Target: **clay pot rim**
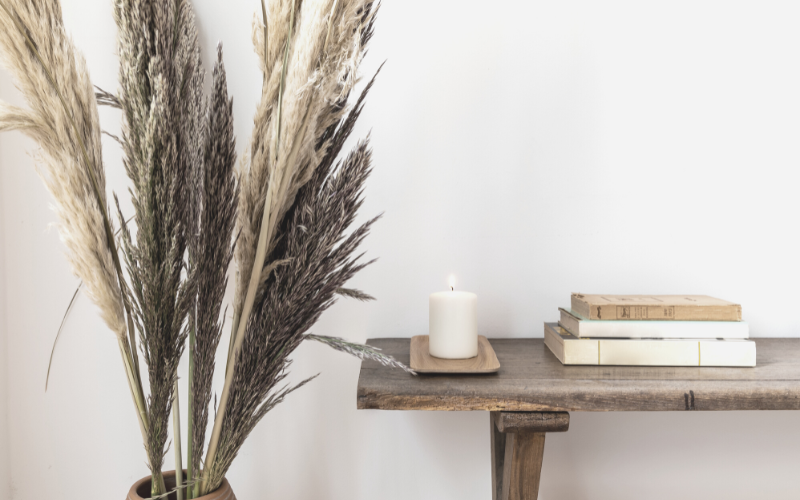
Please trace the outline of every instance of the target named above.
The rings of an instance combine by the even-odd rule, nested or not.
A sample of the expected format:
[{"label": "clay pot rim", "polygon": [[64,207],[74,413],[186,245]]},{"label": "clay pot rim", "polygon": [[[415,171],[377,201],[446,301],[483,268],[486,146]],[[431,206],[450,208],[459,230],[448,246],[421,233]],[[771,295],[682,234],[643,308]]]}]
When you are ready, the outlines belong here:
[{"label": "clay pot rim", "polygon": [[[223,478],[221,485],[218,489],[194,500],[235,500],[232,490],[226,478]],[[138,495],[137,491],[144,483],[148,483],[152,480],[152,475],[147,475],[134,483],[131,487],[128,494],[127,500],[146,500],[150,497],[142,497]],[[162,474],[164,478],[173,478],[175,475],[175,470],[170,471],[163,471]],[[185,469],[183,473],[187,473]]]}]

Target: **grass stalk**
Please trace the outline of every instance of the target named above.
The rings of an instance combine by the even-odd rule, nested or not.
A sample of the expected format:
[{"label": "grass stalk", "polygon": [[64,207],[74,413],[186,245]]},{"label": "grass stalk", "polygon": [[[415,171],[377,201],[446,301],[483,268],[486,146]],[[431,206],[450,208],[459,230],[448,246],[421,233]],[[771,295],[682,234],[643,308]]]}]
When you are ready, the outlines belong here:
[{"label": "grass stalk", "polygon": [[232,322],[231,333],[229,340],[229,345],[226,364],[226,368],[225,372],[226,376],[231,366],[231,361],[235,343],[236,337],[236,333],[238,332],[238,328],[240,317],[234,313],[234,317]]},{"label": "grass stalk", "polygon": [[263,82],[266,83],[267,77],[267,71],[268,71],[266,66],[268,58],[268,21],[265,0],[261,0],[262,17],[263,21],[264,28],[263,32],[264,42],[264,67]]},{"label": "grass stalk", "polygon": [[46,392],[48,387],[49,381],[49,375],[51,370],[53,358],[57,343],[62,331],[67,318],[78,295],[82,286],[83,282],[81,282],[75,291],[71,299],[65,312],[59,327],[57,333],[54,343],[52,347],[47,371],[46,380],[45,390]]},{"label": "grass stalk", "polygon": [[282,111],[283,97],[285,86],[289,53],[292,39],[294,22],[295,6],[295,0],[292,0],[291,12],[286,45],[284,54],[280,84],[279,88],[277,117],[276,138],[273,150],[275,155],[273,165],[277,166],[279,153],[279,148],[282,124]]},{"label": "grass stalk", "polygon": [[[241,329],[243,331],[246,326],[246,320],[243,328],[240,323],[242,318],[248,319],[251,311],[263,267],[263,262],[266,257],[266,244],[271,238],[270,230],[265,231],[265,227],[269,228],[270,215],[274,189],[274,185],[282,183],[274,180],[275,175],[271,175],[268,186],[256,255],[242,312],[234,318],[233,323],[226,367],[226,376],[232,364],[231,359],[238,350],[235,346]],[[276,138],[272,149],[275,153],[273,163],[276,167],[273,171],[280,175],[280,171],[277,167],[279,158],[279,148],[281,132],[283,95],[287,70],[289,52],[294,22],[295,5],[293,1],[287,40],[285,48],[279,90],[277,115]],[[267,33],[266,26],[266,8],[262,0],[262,14],[264,18],[265,30],[264,35],[266,40]],[[267,46],[265,41],[265,52]]]},{"label": "grass stalk", "polygon": [[236,336],[232,338],[233,347],[229,353],[224,385],[218,408],[208,449],[200,491],[201,495],[208,494],[206,490],[209,472],[215,458],[221,432],[222,424],[233,378],[236,356],[241,347],[244,337],[244,333],[254,301],[261,273],[266,252],[267,230],[269,226],[270,212],[269,208],[271,203],[272,193],[272,180],[270,180],[262,221],[262,228],[259,238],[256,256],[240,321],[238,323],[238,330],[231,334]]},{"label": "grass stalk", "polygon": [[147,434],[149,426],[149,421],[143,395],[138,389],[133,372],[133,368],[131,363],[126,341],[118,336],[118,344],[126,373],[126,377],[137,412],[137,418],[144,441],[147,442]]},{"label": "grass stalk", "polygon": [[[194,361],[195,339],[195,326],[193,325],[189,330],[189,364],[188,387],[187,429],[187,484],[191,484],[193,480],[193,440],[194,436],[193,427],[194,421],[193,417],[194,405],[193,380],[194,376]],[[186,487],[186,496],[187,500],[193,499],[195,487]]]},{"label": "grass stalk", "polygon": [[177,500],[184,500],[183,475],[183,465],[181,439],[180,416],[178,381],[176,376],[175,381],[172,409],[173,419],[173,437],[175,457],[175,472]]},{"label": "grass stalk", "polygon": [[[210,471],[213,467],[221,432],[222,423],[224,418],[233,378],[236,356],[242,345],[245,331],[254,302],[265,260],[272,229],[271,218],[273,193],[275,184],[274,175],[270,177],[264,209],[256,254],[243,307],[238,319],[234,321],[238,328],[234,333],[233,347],[229,352],[225,381],[216,416],[206,458],[200,493],[207,494],[208,481]],[[282,103],[290,48],[292,41],[293,29],[295,14],[295,0],[292,2],[288,33],[284,55],[278,101],[276,142],[275,143],[275,161],[273,165],[278,166],[278,150],[280,142]]]},{"label": "grass stalk", "polygon": [[166,489],[163,477],[162,471],[152,472],[151,487],[151,497],[155,498],[156,497],[161,495],[166,492]]}]

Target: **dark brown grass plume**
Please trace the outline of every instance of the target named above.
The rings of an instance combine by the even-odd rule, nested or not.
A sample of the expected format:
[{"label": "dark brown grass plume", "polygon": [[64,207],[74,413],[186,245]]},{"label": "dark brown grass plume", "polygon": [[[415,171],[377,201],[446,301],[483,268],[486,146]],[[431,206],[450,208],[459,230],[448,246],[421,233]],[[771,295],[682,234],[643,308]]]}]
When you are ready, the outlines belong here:
[{"label": "dark brown grass plume", "polygon": [[191,180],[199,158],[196,150],[202,142],[199,128],[202,112],[197,96],[202,92],[196,32],[193,14],[187,1],[121,0],[114,3],[114,13],[118,28],[118,49],[120,60],[120,86],[119,99],[124,117],[122,141],[125,168],[132,182],[131,195],[136,217],[135,239],[127,229],[123,230],[124,252],[131,284],[134,314],[142,351],[147,365],[150,393],[148,400],[149,427],[147,449],[153,479],[153,494],[163,493],[161,469],[166,448],[177,366],[184,349],[187,333],[185,322],[193,301],[193,273],[185,281],[182,275],[186,269],[184,255],[192,235],[193,218]]},{"label": "dark brown grass plume", "polygon": [[194,354],[192,379],[193,415],[192,447],[193,451],[192,477],[196,477],[200,470],[207,424],[215,357],[222,331],[221,306],[227,282],[226,272],[233,256],[232,236],[235,219],[238,190],[233,169],[236,156],[233,129],[232,100],[227,97],[226,80],[220,45],[213,75],[213,83],[202,170],[199,243],[196,253],[197,286]]}]

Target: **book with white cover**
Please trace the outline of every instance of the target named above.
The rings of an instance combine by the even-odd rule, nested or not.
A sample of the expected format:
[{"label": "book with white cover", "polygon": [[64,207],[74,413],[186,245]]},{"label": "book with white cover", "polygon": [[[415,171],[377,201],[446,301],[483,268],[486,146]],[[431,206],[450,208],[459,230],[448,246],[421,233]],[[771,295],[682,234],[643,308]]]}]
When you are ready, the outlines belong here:
[{"label": "book with white cover", "polygon": [[669,366],[722,367],[753,367],[756,363],[756,345],[754,341],[739,339],[718,339],[714,340],[694,339],[603,339],[577,338],[555,323],[545,323],[544,342],[557,358],[565,365]]},{"label": "book with white cover", "polygon": [[649,320],[645,321],[625,320],[590,320],[570,310],[559,308],[561,314],[559,324],[573,335],[580,338],[587,337],[610,338],[643,338],[664,339],[668,338],[711,339],[721,338],[730,339],[749,339],[749,328],[747,323],[742,321],[659,321]]}]

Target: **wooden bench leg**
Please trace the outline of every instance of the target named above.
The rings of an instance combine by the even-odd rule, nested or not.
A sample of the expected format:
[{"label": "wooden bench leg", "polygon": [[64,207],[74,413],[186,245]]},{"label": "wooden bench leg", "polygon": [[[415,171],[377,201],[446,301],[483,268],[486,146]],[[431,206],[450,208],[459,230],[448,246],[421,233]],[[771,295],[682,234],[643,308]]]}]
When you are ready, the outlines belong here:
[{"label": "wooden bench leg", "polygon": [[569,414],[565,412],[491,412],[490,422],[491,434],[492,500],[536,500],[538,495],[546,432],[566,432],[569,426]]},{"label": "wooden bench leg", "polygon": [[506,438],[506,434],[500,432],[495,423],[496,417],[500,412],[491,412],[490,417],[491,455],[492,489],[492,500],[502,500],[503,466],[505,456]]}]

